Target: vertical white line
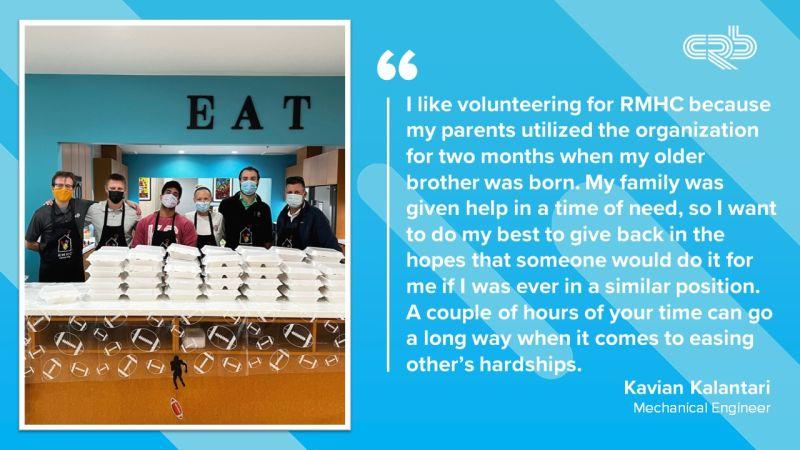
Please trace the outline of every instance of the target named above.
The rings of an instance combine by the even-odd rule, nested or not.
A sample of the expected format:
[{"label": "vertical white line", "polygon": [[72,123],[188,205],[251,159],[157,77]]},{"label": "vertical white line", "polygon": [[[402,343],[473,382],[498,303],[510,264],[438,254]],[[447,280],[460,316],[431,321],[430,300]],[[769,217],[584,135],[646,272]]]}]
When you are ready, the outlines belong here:
[{"label": "vertical white line", "polygon": [[390,373],[390,280],[391,276],[390,261],[390,240],[391,236],[390,217],[390,177],[391,173],[390,164],[390,99],[388,96],[386,99],[386,372]]},{"label": "vertical white line", "polygon": [[352,268],[353,242],[351,229],[352,217],[351,174],[351,89],[351,21],[343,21],[345,29],[345,151],[345,166],[346,205],[351,205],[345,208],[345,236],[347,240],[346,279],[347,305],[346,316],[347,336],[345,343],[345,377],[346,383],[345,426],[347,430],[351,429],[351,372],[353,329],[351,320],[352,314]]},{"label": "vertical white line", "polygon": [[25,159],[25,41],[27,21],[21,20],[19,24],[18,50],[19,54],[18,69],[18,84],[19,88],[18,107],[18,125],[19,129],[18,144],[18,158],[19,164],[18,181],[18,239],[18,318],[17,322],[19,330],[17,347],[20,373],[18,377],[19,403],[18,407],[19,411],[19,428],[23,429],[25,425],[25,386],[24,373],[25,367],[24,354],[25,318],[24,314],[25,308],[25,248],[23,238],[25,226],[24,219],[25,206],[24,201]]}]

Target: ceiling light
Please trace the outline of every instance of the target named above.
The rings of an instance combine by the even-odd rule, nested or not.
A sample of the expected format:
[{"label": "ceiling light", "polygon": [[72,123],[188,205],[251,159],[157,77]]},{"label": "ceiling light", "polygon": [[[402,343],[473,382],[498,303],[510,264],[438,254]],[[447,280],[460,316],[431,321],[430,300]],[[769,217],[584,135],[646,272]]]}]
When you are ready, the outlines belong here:
[{"label": "ceiling light", "polygon": [[238,151],[234,150],[230,152],[233,154],[238,154]]},{"label": "ceiling light", "polygon": [[179,150],[178,153],[181,154],[185,154],[185,151],[183,150]]}]

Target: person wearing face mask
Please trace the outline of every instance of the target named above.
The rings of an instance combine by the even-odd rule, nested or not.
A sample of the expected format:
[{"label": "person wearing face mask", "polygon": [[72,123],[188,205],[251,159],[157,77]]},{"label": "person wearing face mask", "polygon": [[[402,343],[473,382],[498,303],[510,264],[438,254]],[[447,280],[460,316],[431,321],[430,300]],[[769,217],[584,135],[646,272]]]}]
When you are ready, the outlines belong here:
[{"label": "person wearing face mask", "polygon": [[295,176],[287,178],[285,191],[287,205],[279,213],[276,226],[277,230],[277,238],[276,245],[284,247],[303,249],[307,247],[322,247],[342,251],[329,221],[323,212],[306,201],[305,183],[303,177]]},{"label": "person wearing face mask", "polygon": [[185,216],[176,213],[175,209],[179,203],[182,193],[182,187],[176,180],[164,182],[161,192],[161,206],[159,210],[141,220],[137,225],[131,246],[135,247],[139,245],[153,245],[167,247],[173,243],[192,246],[197,246],[197,235],[193,224]]},{"label": "person wearing face mask", "polygon": [[38,282],[85,282],[82,254],[83,250],[83,229],[87,211],[93,202],[86,200],[73,198],[76,176],[71,172],[57,171],[51,179],[53,198],[35,211],[28,226],[25,237],[25,248],[38,252],[40,256]]},{"label": "person wearing face mask", "polygon": [[197,233],[197,247],[201,248],[206,245],[219,246],[224,239],[224,231],[223,216],[211,207],[211,200],[212,198],[210,189],[204,186],[196,186],[193,197],[195,204],[195,210],[185,214],[186,218],[193,222],[195,228]]},{"label": "person wearing face mask", "polygon": [[88,210],[86,221],[94,226],[94,232],[97,249],[106,246],[119,246],[128,247],[132,240],[132,235],[139,218],[136,209],[125,202],[126,180],[124,176],[113,172],[106,182],[105,187],[108,200],[93,204]]},{"label": "person wearing face mask", "polygon": [[220,203],[219,210],[224,219],[225,241],[226,246],[234,249],[240,245],[249,246],[260,246],[268,248],[273,245],[273,227],[271,210],[268,204],[262,201],[256,192],[260,178],[258,170],[253,167],[245,167],[239,174],[240,191]]}]

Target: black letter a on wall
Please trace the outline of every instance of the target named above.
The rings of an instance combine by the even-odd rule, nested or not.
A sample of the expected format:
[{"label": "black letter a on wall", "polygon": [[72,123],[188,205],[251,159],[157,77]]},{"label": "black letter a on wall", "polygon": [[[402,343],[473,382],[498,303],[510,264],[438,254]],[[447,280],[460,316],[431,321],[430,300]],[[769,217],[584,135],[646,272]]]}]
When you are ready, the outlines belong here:
[{"label": "black letter a on wall", "polygon": [[250,124],[248,129],[264,129],[261,125],[251,96],[247,96],[241,109],[236,122],[230,129],[242,129],[241,122],[246,119]]}]

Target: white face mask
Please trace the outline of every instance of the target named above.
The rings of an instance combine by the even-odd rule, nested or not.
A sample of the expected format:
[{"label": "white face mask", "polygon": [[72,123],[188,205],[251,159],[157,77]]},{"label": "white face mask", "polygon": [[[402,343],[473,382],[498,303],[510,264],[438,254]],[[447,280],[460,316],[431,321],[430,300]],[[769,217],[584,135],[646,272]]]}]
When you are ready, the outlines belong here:
[{"label": "white face mask", "polygon": [[288,205],[293,208],[296,208],[302,205],[304,200],[304,196],[303,195],[291,193],[286,195],[286,200]]},{"label": "white face mask", "polygon": [[161,198],[161,202],[164,207],[171,209],[176,207],[178,203],[178,198],[171,194],[164,194]]}]

